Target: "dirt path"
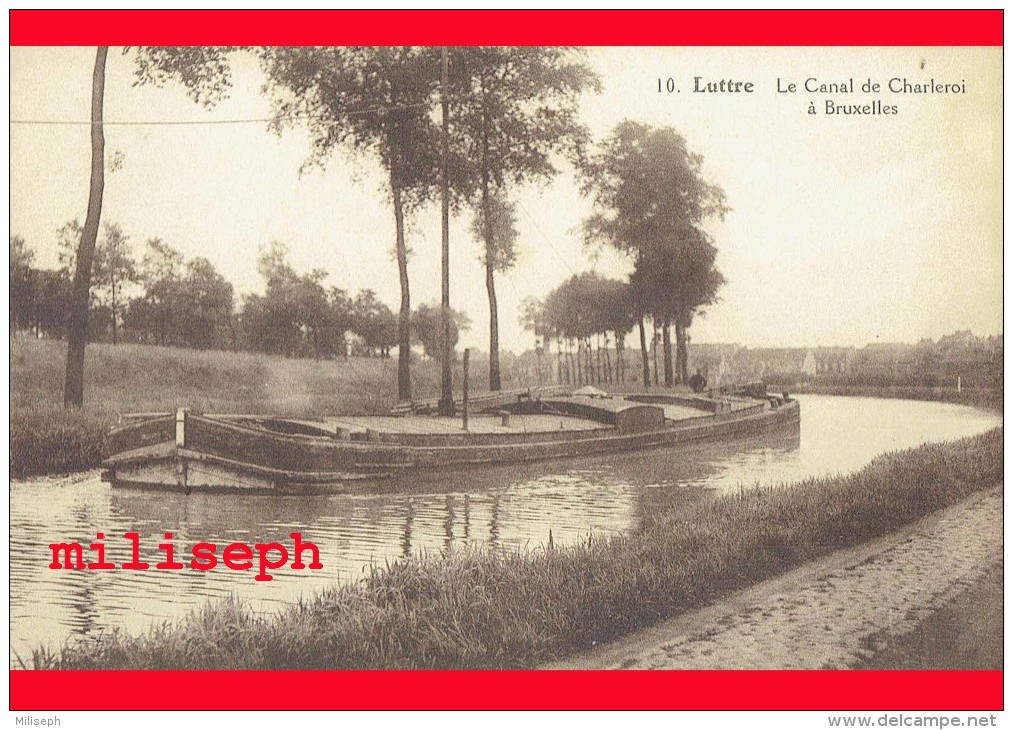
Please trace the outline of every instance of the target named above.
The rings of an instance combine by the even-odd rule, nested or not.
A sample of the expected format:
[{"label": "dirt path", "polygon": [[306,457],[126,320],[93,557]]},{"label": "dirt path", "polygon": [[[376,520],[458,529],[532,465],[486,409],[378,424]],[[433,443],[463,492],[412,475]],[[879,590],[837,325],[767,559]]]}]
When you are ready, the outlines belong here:
[{"label": "dirt path", "polygon": [[[613,669],[618,668],[701,669],[833,669],[861,666],[917,633],[918,629],[959,606],[964,615],[979,605],[994,613],[994,602],[979,604],[967,599],[985,581],[1002,577],[1002,489],[1001,484],[888,536],[810,563],[785,575],[735,593],[719,603],[670,620],[615,643],[572,657],[549,668]],[[1001,632],[994,640],[1001,646]]]}]

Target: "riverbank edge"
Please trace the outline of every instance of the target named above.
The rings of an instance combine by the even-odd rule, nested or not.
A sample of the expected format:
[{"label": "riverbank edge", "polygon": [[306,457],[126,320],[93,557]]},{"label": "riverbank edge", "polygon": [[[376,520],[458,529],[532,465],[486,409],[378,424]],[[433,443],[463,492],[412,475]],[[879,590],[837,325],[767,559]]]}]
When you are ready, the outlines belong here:
[{"label": "riverbank edge", "polygon": [[580,546],[510,553],[478,549],[439,559],[405,560],[370,568],[358,582],[326,589],[275,616],[259,615],[235,600],[214,603],[176,623],[159,625],[141,637],[112,633],[71,642],[58,650],[37,649],[29,664],[35,668],[229,669],[450,668],[531,668],[629,634],[839,550],[880,537],[1002,480],[1003,430],[999,427],[979,436],[883,455],[854,475],[809,479],[790,485],[750,490],[711,501],[679,514],[673,511],[649,515],[634,533],[606,538],[590,538]]},{"label": "riverbank edge", "polygon": [[797,395],[804,395],[808,394],[849,397],[863,397],[941,402],[968,406],[999,413],[1003,413],[1004,391],[996,389],[963,389],[959,391],[954,387],[900,386],[805,384],[786,385],[777,383],[771,383],[767,385],[771,392],[786,392]]},{"label": "riverbank edge", "polygon": [[[733,592],[697,610],[687,612],[609,643],[539,667],[550,670],[607,670],[619,667],[639,669],[657,668],[658,648],[713,641],[715,627],[729,628],[736,613],[748,622],[760,606],[771,606],[786,595],[800,596],[813,586],[837,585],[840,576],[881,560],[893,566],[901,551],[941,529],[941,524],[948,519],[962,522],[987,502],[1003,499],[1003,483],[989,485],[961,500],[884,535],[800,565],[780,575]],[[1002,647],[995,639],[1002,636],[1002,562],[997,568],[993,566],[971,584],[948,593],[950,597],[917,623],[909,633],[895,635],[885,630],[867,635],[860,645],[860,658],[848,663],[850,669],[1002,669]],[[809,610],[831,612],[842,602],[860,599],[846,592],[838,596],[821,591],[821,603]],[[696,666],[670,666],[666,669],[700,669]],[[789,625],[784,627],[786,638],[797,628]],[[824,637],[809,636],[813,643]],[[800,668],[771,666],[767,669]]]},{"label": "riverbank edge", "polygon": [[[103,458],[107,433],[118,423],[119,414],[87,410],[65,410],[56,406],[12,409],[10,419],[10,472],[13,479],[66,474],[98,468]],[[871,386],[840,386],[810,385],[789,387],[773,384],[769,388],[774,392],[783,390],[789,393],[908,399],[956,403],[1001,413],[1003,409],[1003,391],[966,390],[958,394],[956,389],[917,387]]]}]

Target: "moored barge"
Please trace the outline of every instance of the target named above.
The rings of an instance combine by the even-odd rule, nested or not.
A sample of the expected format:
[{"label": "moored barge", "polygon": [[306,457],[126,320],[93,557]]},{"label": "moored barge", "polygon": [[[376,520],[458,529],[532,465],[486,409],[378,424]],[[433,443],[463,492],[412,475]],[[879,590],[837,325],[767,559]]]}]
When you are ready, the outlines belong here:
[{"label": "moored barge", "polygon": [[612,396],[591,389],[575,391],[556,387],[497,395],[471,405],[484,408],[467,419],[426,415],[426,403],[388,416],[348,416],[308,420],[249,415],[203,415],[180,408],[175,414],[151,414],[128,418],[131,422],[109,433],[103,478],[115,486],[207,491],[234,490],[285,493],[313,493],[365,487],[365,483],[413,473],[627,452],[691,442],[750,436],[772,430],[799,427],[799,403],[785,395],[770,395],[756,386],[731,393],[690,394],[652,393]]}]

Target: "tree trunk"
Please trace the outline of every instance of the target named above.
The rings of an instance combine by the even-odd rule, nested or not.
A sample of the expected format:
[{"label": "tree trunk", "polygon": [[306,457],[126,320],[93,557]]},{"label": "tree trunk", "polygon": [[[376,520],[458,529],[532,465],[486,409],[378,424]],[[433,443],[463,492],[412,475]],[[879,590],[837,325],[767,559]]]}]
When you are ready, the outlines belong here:
[{"label": "tree trunk", "polygon": [[621,338],[617,330],[616,335],[615,347],[616,349],[615,382],[621,383],[625,382],[624,374],[625,365],[623,357],[624,342],[625,334]]},{"label": "tree trunk", "polygon": [[606,335],[604,350],[605,363],[604,368],[605,382],[608,384],[614,384],[615,378],[613,370],[613,366],[608,347],[607,337]]},{"label": "tree trunk", "polygon": [[447,94],[448,78],[448,50],[445,45],[441,50],[441,82],[440,87],[442,123],[440,177],[441,187],[441,275],[442,280],[441,315],[441,396],[439,407],[440,415],[453,416],[455,411],[452,389],[451,356],[451,324],[449,266],[449,181],[448,175],[449,113]]},{"label": "tree trunk", "polygon": [[491,263],[486,264],[486,287],[489,301],[490,323],[489,385],[491,391],[501,391],[501,384],[499,350],[498,317],[497,302],[494,279],[494,272]]},{"label": "tree trunk", "polygon": [[390,178],[396,225],[396,255],[399,271],[401,298],[399,316],[398,401],[412,401],[412,392],[410,370],[410,315],[411,311],[409,283],[407,265],[407,252],[405,242],[403,201],[401,189],[397,181],[395,167],[392,160]]},{"label": "tree trunk", "polygon": [[599,384],[605,382],[604,374],[602,371],[602,335],[595,335],[595,355],[598,360],[595,364],[595,375],[597,376]]},{"label": "tree trunk", "polygon": [[563,344],[562,340],[556,340],[556,385],[563,385]]},{"label": "tree trunk", "polygon": [[570,350],[571,348],[570,341],[567,339],[564,360],[566,375],[566,385],[572,385],[572,367]]},{"label": "tree trunk", "polygon": [[545,355],[544,343],[536,343],[536,381],[539,386],[543,384],[543,359]]},{"label": "tree trunk", "polygon": [[117,314],[116,291],[116,286],[115,273],[111,273],[111,302],[112,324],[112,337],[114,346],[118,344]]},{"label": "tree trunk", "polygon": [[[489,184],[489,177],[487,167],[483,164],[482,177],[482,205],[484,221],[484,232],[486,251],[485,259],[486,271],[486,287],[489,301],[490,321],[489,384],[490,391],[497,391],[501,390],[500,372],[498,322],[497,302],[494,282],[495,246],[490,207]],[[489,143],[484,138],[483,142],[484,147]],[[483,149],[483,163],[486,155],[485,149]]]},{"label": "tree trunk", "polygon": [[88,318],[91,272],[101,213],[104,184],[104,150],[103,111],[105,69],[108,46],[98,46],[93,73],[91,122],[91,175],[87,213],[76,257],[76,267],[72,288],[68,326],[68,350],[65,377],[64,408],[80,408],[83,404],[83,386],[85,350],[87,340]]},{"label": "tree trunk", "polygon": [[653,330],[652,347],[653,365],[654,385],[656,388],[659,384],[658,373],[658,367],[657,346],[659,341],[657,323],[656,319],[652,315],[652,326]]},{"label": "tree trunk", "polygon": [[640,342],[642,357],[642,380],[644,387],[650,387],[650,368],[647,348],[646,343],[646,334],[644,318],[642,315],[639,319],[639,328]]},{"label": "tree trunk", "polygon": [[676,325],[677,351],[677,358],[680,376],[682,384],[688,383],[689,378],[688,369],[688,343],[685,326],[678,323]]},{"label": "tree trunk", "polygon": [[667,318],[663,323],[662,331],[663,335],[663,346],[664,376],[665,386],[670,388],[673,384],[673,371],[672,352],[670,330],[671,327],[670,322]]}]

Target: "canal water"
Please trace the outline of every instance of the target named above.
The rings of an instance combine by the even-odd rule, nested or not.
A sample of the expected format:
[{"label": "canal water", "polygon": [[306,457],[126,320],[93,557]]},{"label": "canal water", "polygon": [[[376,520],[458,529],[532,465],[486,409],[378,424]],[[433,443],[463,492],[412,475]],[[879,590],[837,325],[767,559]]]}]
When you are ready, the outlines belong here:
[{"label": "canal water", "polygon": [[[182,494],[109,488],[95,471],[68,477],[12,483],[10,493],[11,661],[27,660],[36,646],[57,647],[71,637],[116,629],[139,633],[154,623],[177,619],[214,598],[237,595],[259,611],[272,611],[333,582],[355,580],[368,565],[422,554],[435,557],[477,545],[513,550],[532,550],[544,545],[550,534],[557,545],[634,528],[642,516],[659,509],[683,506],[743,487],[788,482],[809,476],[852,472],[883,452],[976,434],[1001,423],[1001,416],[962,406],[930,402],[801,395],[801,431],[615,456],[446,473],[442,477],[377,484],[352,494],[306,497]],[[131,557],[126,532],[140,532],[141,558],[153,565],[163,557],[156,547],[171,531],[177,555],[188,562],[191,545],[207,540],[221,547],[231,542],[280,542],[291,545],[290,533],[297,532],[320,548],[322,571],[278,569],[272,582],[254,582],[255,571],[209,570],[52,570],[49,544],[59,542],[93,543],[97,532],[104,532],[108,559],[120,565]]]}]

